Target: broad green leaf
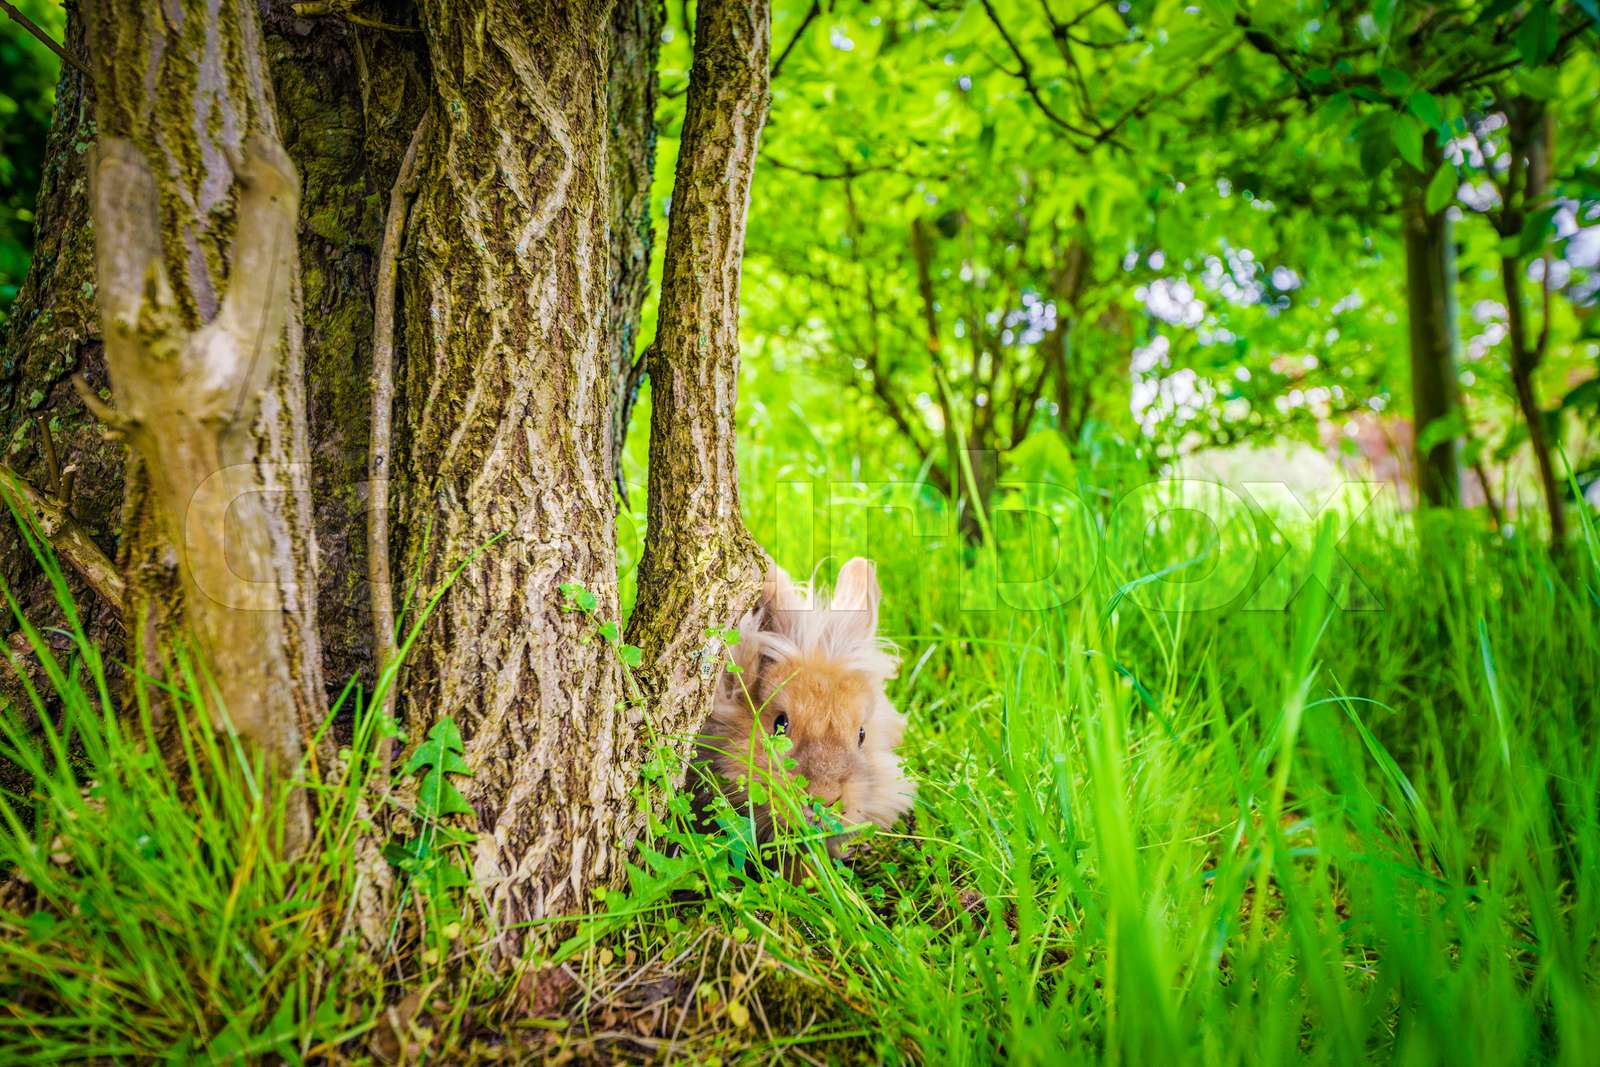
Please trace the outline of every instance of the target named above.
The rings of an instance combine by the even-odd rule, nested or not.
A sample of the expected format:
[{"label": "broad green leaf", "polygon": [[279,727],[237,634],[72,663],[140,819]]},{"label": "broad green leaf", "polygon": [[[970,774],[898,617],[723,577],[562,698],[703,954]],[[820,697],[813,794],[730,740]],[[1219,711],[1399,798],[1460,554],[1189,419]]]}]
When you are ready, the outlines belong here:
[{"label": "broad green leaf", "polygon": [[1503,463],[1512,458],[1529,438],[1529,431],[1526,422],[1518,420],[1508,428],[1505,438],[1495,450],[1493,458],[1496,462]]},{"label": "broad green leaf", "polygon": [[1517,28],[1515,35],[1516,46],[1525,63],[1530,66],[1540,66],[1553,55],[1559,43],[1559,27],[1555,14],[1547,0],[1537,0],[1532,5]]},{"label": "broad green leaf", "polygon": [[1410,76],[1403,71],[1388,67],[1378,70],[1378,76],[1381,84],[1387,92],[1396,96],[1403,96],[1410,91],[1412,84]]},{"label": "broad green leaf", "polygon": [[1385,112],[1372,112],[1358,124],[1355,133],[1359,146],[1359,158],[1362,170],[1368,177],[1375,178],[1380,175],[1394,157],[1395,151],[1391,132],[1392,116]]},{"label": "broad green leaf", "polygon": [[1546,207],[1532,213],[1525,219],[1518,238],[1518,246],[1517,255],[1522,256],[1529,256],[1539,251],[1544,245],[1549,235],[1556,207]]},{"label": "broad green leaf", "polygon": [[1545,101],[1557,100],[1561,95],[1559,68],[1553,67],[1542,67],[1535,69],[1520,69],[1514,73],[1514,79],[1518,92],[1534,99]]},{"label": "broad green leaf", "polygon": [[1424,168],[1422,146],[1424,130],[1415,118],[1408,114],[1395,114],[1390,125],[1390,134],[1397,152],[1408,164],[1419,171]]},{"label": "broad green leaf", "polygon": [[1442,124],[1443,120],[1442,110],[1437,99],[1429,92],[1419,91],[1411,94],[1407,101],[1408,110],[1426,127],[1435,128]]},{"label": "broad green leaf", "polygon": [[418,791],[418,805],[420,813],[435,818],[440,818],[454,814],[472,815],[474,810],[439,768],[433,768],[424,777]]},{"label": "broad green leaf", "polygon": [[1425,207],[1428,214],[1434,214],[1442,210],[1454,199],[1459,186],[1459,179],[1453,164],[1446,159],[1440,166],[1428,184],[1425,194]]},{"label": "broad green leaf", "polygon": [[1429,422],[1417,437],[1416,447],[1425,452],[1440,443],[1453,438],[1464,436],[1469,430],[1463,410],[1457,406],[1447,415]]}]

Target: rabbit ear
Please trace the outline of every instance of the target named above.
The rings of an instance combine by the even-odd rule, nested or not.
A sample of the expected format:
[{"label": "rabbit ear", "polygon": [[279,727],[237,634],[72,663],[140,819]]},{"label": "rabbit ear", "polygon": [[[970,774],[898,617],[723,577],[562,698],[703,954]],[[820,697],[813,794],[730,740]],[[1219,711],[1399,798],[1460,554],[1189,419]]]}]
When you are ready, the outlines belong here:
[{"label": "rabbit ear", "polygon": [[830,607],[835,612],[852,612],[848,621],[842,624],[850,630],[852,636],[864,640],[872,638],[876,633],[881,592],[876,576],[874,563],[864,558],[856,557],[848,561],[841,570]]},{"label": "rabbit ear", "polygon": [[[804,611],[810,607],[807,591],[798,586],[782,568],[774,564],[769,569],[765,579],[761,601],[761,605],[769,619],[775,622],[773,613]],[[768,628],[781,628],[770,623]]]}]

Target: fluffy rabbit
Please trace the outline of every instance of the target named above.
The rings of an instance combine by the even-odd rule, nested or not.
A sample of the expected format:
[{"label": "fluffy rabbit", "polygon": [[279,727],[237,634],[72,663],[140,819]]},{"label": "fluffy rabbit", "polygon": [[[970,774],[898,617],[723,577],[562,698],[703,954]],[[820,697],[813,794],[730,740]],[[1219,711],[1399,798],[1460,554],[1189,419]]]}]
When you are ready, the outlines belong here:
[{"label": "fluffy rabbit", "polygon": [[[916,788],[904,775],[895,749],[902,737],[905,721],[885,696],[885,681],[895,674],[899,661],[876,635],[881,594],[872,562],[856,557],[843,566],[832,598],[814,594],[808,586],[798,586],[778,567],[771,568],[760,604],[738,623],[740,638],[730,654],[739,671],[723,671],[710,718],[700,739],[699,759],[715,773],[719,786],[738,811],[745,810],[747,795],[739,781],[784,774],[780,759],[771,761],[760,734],[785,735],[793,742],[788,754],[811,795],[826,804],[838,804],[845,828],[867,823],[887,828],[911,806]],[[760,834],[769,837],[775,814],[764,804],[753,811]],[[830,851],[839,855],[843,841],[836,837],[829,842]]]}]

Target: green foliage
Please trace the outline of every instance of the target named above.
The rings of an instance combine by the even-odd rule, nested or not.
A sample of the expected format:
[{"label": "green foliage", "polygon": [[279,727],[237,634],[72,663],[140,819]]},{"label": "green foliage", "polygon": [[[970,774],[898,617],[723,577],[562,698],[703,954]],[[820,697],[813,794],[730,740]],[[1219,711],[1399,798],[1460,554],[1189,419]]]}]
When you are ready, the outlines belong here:
[{"label": "green foliage", "polygon": [[[819,1061],[1034,1062],[1582,1062],[1599,1005],[1591,978],[1600,954],[1600,882],[1586,857],[1600,853],[1600,759],[1592,745],[1600,616],[1594,539],[1574,575],[1551,567],[1534,532],[1495,538],[1460,520],[1423,532],[1383,496],[1349,528],[1271,512],[1223,525],[1114,523],[1114,503],[1137,484],[1114,480],[1111,456],[1079,466],[1061,452],[1033,445],[1032,469],[1080,492],[1084,507],[1016,494],[1050,520],[1042,551],[1027,527],[1000,523],[993,600],[974,608],[983,576],[942,510],[888,513],[835,483],[828,523],[797,539],[809,516],[786,509],[756,531],[794,574],[863,552],[877,559],[887,631],[905,656],[891,695],[912,721],[906,744],[920,789],[914,822],[858,842],[849,863],[808,866],[809,883],[793,884],[750,832],[743,812],[714,807],[709,838],[669,803],[629,882],[558,956],[603,986],[598,954],[701,958],[703,939],[757,947],[824,997],[808,1047]],[[879,476],[848,431],[826,438],[827,382],[787,382],[798,406],[757,421],[741,460],[752,516],[767,515],[777,478]],[[722,1020],[689,1047],[757,1059],[798,1029],[780,982],[765,976],[740,993],[753,1015],[769,1013],[772,1036]],[[1292,575],[1287,610],[1256,610],[1278,550]],[[1213,582],[1238,591],[1222,605],[1190,611]],[[1025,604],[1020,588],[1043,574],[1048,597]]]},{"label": "green foliage", "polygon": [[[1509,94],[1537,95],[1556,111],[1559,211],[1529,217],[1513,254],[1556,257],[1563,281],[1552,292],[1552,348],[1539,373],[1546,392],[1593,372],[1596,286],[1596,69],[1589,18],[1573,5],[1472,3],[1452,12],[1413,2],[1038,5],[1015,0],[877,6],[807,21],[777,77],[749,228],[744,320],[756,360],[832,382],[880,448],[926,467],[936,488],[952,481],[946,427],[961,426],[968,447],[1008,454],[1030,433],[1053,427],[1075,448],[1084,432],[1136,442],[1147,463],[1236,441],[1325,440],[1409,416],[1406,283],[1400,205],[1414,188],[1429,210],[1462,213],[1457,302],[1465,348],[1460,384],[1474,433],[1502,439],[1519,419],[1507,375],[1497,246],[1473,217],[1506,153],[1498,117]],[[929,352],[909,228],[919,218],[928,232],[947,399]],[[805,12],[780,9],[774,42],[788,42]],[[1591,434],[1568,440],[1580,468],[1593,463]],[[1081,290],[1061,291],[1079,254],[1087,265]],[[668,86],[684,56],[681,36],[668,46]],[[660,186],[671,173],[671,110]],[[1054,337],[1040,327],[1053,320],[1071,327]]]},{"label": "green foliage", "polygon": [[404,766],[403,773],[413,775],[425,770],[418,792],[418,813],[425,818],[435,819],[454,814],[471,814],[472,810],[445,775],[450,774],[470,775],[471,771],[463,757],[464,747],[459,731],[453,720],[447,717],[435,724]]},{"label": "green foliage", "polygon": [[[32,246],[33,207],[45,163],[46,134],[50,126],[59,61],[53,53],[12,20],[0,14],[0,105],[0,323],[4,318],[26,272]],[[15,7],[58,41],[64,30],[65,12],[54,0],[17,0]]]},{"label": "green foliage", "polygon": [[594,594],[577,582],[565,582],[558,587],[563,597],[562,609],[566,611],[577,611],[589,617],[595,624],[595,632],[615,649],[624,667],[630,670],[639,667],[642,661],[642,648],[623,642],[621,624],[615,620],[600,621],[597,615],[598,601]]},{"label": "green foliage", "polygon": [[[202,673],[180,648],[169,663],[171,684],[137,687],[132,708],[113,702],[106,661],[86,636],[60,567],[27,525],[21,526],[55,587],[63,627],[42,633],[5,594],[32,655],[43,665],[49,688],[43,694],[24,681],[29,708],[11,704],[0,717],[0,759],[26,775],[26,792],[0,792],[0,999],[0,1061],[167,1060],[220,1063],[269,1057],[295,1063],[359,1038],[373,1027],[383,995],[374,968],[355,943],[346,924],[361,893],[357,855],[373,763],[370,749],[351,750],[318,787],[319,812],[304,856],[281,861],[286,801],[301,775],[279,776],[269,786],[262,764],[245,756],[233,735],[213,728]],[[183,743],[165,759],[159,738],[176,734]]]},{"label": "green foliage", "polygon": [[475,816],[474,811],[447,776],[472,774],[464,755],[464,745],[457,725],[447,716],[434,725],[403,766],[401,774],[420,778],[416,788],[415,816],[423,826],[415,837],[391,841],[384,848],[385,859],[411,878],[411,884],[433,904],[448,907],[456,894],[472,885],[468,850],[475,836],[444,820],[452,816]]},{"label": "green foliage", "polygon": [[[23,771],[28,788],[0,795],[0,868],[23,876],[0,895],[0,1060],[367,1058],[392,1011],[418,1004],[417,1060],[664,1057],[839,1062],[1581,1062],[1600,1041],[1600,757],[1594,743],[1600,675],[1600,535],[1583,507],[1571,559],[1553,565],[1526,507],[1492,535],[1477,515],[1411,517],[1388,496],[1304,515],[1294,500],[1141,490],[1152,466],[1202,462],[1208,445],[1297,440],[1407,413],[1401,198],[1456,214],[1465,410],[1429,431],[1470,436],[1469,459],[1503,465],[1527,449],[1506,378],[1500,256],[1530,272],[1565,264],[1550,293],[1552,350],[1539,372],[1580,471],[1595,449],[1596,272],[1580,255],[1600,218],[1592,3],[1235,2],[955,3],[904,3],[778,7],[774,54],[806,23],[777,78],[749,228],[739,457],[747,521],[792,574],[861,553],[877,560],[886,632],[903,656],[889,693],[911,722],[903,749],[921,789],[914,817],[890,831],[856,834],[846,863],[825,850],[842,826],[794,781],[747,766],[738,806],[683,771],[695,738],[659,735],[637,687],[627,687],[628,749],[645,762],[634,802],[650,816],[627,879],[580,914],[537,921],[530,1000],[485,977],[479,940],[485,910],[470,886],[464,744],[445,707],[402,763],[397,804],[414,804],[386,848],[419,936],[392,931],[382,961],[367,959],[348,924],[362,898],[354,843],[366,830],[388,672],[320,790],[316,843],[306,858],[274,860],[285,794],[211,727],[194,669],[163,697],[194,741],[177,771],[152,756],[150,704],[119,710],[58,573],[60,630],[23,627],[55,694],[0,717],[0,756]],[[1507,97],[1544,101],[1560,133],[1551,196],[1502,234],[1493,221]],[[966,544],[934,479],[947,429],[983,426],[1002,460],[986,546]],[[632,674],[643,654],[622,640],[646,497],[621,517],[621,618],[578,582],[560,593]],[[670,27],[658,191],[668,190],[687,66],[686,27]],[[924,229],[944,367],[930,359],[911,228]],[[1306,507],[1343,475],[1301,451]],[[624,465],[643,484],[646,396]],[[792,740],[759,736],[766,757],[786,767]],[[706,671],[738,633],[707,631]],[[771,841],[756,833],[758,807],[783,817]]]}]

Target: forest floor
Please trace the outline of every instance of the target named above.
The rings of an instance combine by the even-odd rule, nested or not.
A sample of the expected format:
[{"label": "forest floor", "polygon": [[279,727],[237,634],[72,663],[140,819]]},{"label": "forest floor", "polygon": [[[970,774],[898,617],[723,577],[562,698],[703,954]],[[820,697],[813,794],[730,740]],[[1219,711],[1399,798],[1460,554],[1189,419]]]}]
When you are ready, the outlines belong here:
[{"label": "forest floor", "polygon": [[[389,855],[410,876],[403,951],[375,960],[352,948],[361,886],[352,852],[359,782],[327,785],[320,851],[291,864],[266,858],[272,806],[245,782],[194,799],[109,710],[95,651],[82,646],[55,683],[67,706],[42,744],[6,718],[5,754],[32,767],[34,792],[4,797],[0,863],[24,876],[0,898],[0,1062],[151,1058],[333,1062],[612,1061],[986,1062],[1581,1062],[1600,1042],[1600,570],[1592,527],[1558,566],[1536,540],[1478,530],[1473,517],[1427,525],[1379,508],[1345,530],[1267,517],[1211,526],[1118,524],[1095,509],[1032,498],[1061,536],[1053,571],[1004,512],[992,516],[1007,548],[998,562],[950,537],[912,537],[907,518],[834,487],[833,563],[864,548],[878,561],[887,633],[903,656],[890,694],[911,722],[904,749],[920,790],[914,815],[831,864],[803,842],[814,873],[797,883],[750,859],[748,834],[689,831],[681,800],[666,802],[630,884],[597,901],[594,913],[543,931],[540,951],[514,983],[492,977],[474,902],[449,874],[450,838]],[[229,764],[227,740],[212,738],[193,759]]]}]

